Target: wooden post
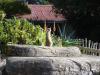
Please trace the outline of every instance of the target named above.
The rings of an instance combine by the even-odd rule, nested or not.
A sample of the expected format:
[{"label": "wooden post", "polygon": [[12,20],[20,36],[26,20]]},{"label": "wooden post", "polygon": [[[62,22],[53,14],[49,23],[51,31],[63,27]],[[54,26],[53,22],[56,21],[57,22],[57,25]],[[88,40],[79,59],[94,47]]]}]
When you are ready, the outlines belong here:
[{"label": "wooden post", "polygon": [[89,40],[88,45],[89,48],[91,48],[91,40]]},{"label": "wooden post", "polygon": [[80,46],[82,46],[82,40],[81,38],[79,44],[80,42]]},{"label": "wooden post", "polygon": [[91,49],[93,49],[93,41],[91,41]]},{"label": "wooden post", "polygon": [[81,39],[78,39],[78,46],[81,46]]},{"label": "wooden post", "polygon": [[44,31],[46,31],[47,30],[46,21],[45,19],[44,26]]},{"label": "wooden post", "polygon": [[97,50],[97,43],[94,43],[94,45],[93,49]]},{"label": "wooden post", "polygon": [[82,42],[81,43],[82,47],[85,47],[84,40],[85,39],[81,39]]},{"label": "wooden post", "polygon": [[95,43],[93,43],[93,49],[95,49]]},{"label": "wooden post", "polygon": [[56,29],[55,22],[54,20],[53,30],[55,33]]},{"label": "wooden post", "polygon": [[96,42],[95,47],[96,51],[98,48],[98,43]]},{"label": "wooden post", "polygon": [[98,50],[100,50],[100,42],[98,45]]},{"label": "wooden post", "polygon": [[87,38],[85,38],[85,47],[87,47]]}]

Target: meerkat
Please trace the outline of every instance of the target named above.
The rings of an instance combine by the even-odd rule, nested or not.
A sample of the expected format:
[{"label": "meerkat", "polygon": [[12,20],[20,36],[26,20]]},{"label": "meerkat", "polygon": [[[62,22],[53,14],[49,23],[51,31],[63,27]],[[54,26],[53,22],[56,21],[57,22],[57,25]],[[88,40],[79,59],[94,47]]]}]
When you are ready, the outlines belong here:
[{"label": "meerkat", "polygon": [[47,28],[46,35],[46,46],[50,46],[51,47],[53,43],[52,40],[51,32],[51,28]]}]

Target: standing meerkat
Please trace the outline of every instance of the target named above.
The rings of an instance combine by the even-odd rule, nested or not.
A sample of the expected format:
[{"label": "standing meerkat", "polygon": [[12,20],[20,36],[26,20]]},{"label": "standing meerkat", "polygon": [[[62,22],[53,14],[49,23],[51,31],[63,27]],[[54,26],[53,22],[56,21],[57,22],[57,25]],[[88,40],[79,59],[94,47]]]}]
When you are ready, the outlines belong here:
[{"label": "standing meerkat", "polygon": [[51,32],[51,28],[47,28],[46,35],[46,46],[50,46],[51,47],[53,43],[52,40]]}]

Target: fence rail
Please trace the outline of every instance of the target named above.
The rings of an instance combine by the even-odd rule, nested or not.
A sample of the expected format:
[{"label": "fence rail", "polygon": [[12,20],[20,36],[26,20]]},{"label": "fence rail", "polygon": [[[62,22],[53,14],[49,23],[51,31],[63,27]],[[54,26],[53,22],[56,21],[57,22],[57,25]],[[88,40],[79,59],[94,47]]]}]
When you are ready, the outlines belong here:
[{"label": "fence rail", "polygon": [[79,42],[78,46],[81,48],[82,52],[82,53],[92,55],[100,56],[100,43],[96,42],[91,41],[93,40],[89,40],[86,38],[84,39],[77,39],[75,40]]}]

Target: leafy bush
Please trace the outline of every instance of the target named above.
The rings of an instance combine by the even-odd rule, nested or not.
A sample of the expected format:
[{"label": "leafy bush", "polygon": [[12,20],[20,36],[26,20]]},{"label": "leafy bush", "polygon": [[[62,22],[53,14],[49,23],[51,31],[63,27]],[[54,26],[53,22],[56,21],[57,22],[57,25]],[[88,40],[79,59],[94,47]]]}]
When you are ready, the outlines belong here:
[{"label": "leafy bush", "polygon": [[63,47],[62,46],[62,39],[61,38],[54,35],[52,35],[53,46]]},{"label": "leafy bush", "polygon": [[19,1],[13,0],[4,0],[0,1],[0,9],[4,11],[6,11],[4,12],[8,15],[6,16],[12,16],[18,14],[30,14],[31,12],[31,11],[25,3]]},{"label": "leafy bush", "polygon": [[14,18],[15,19],[6,19],[5,21],[1,21],[0,24],[0,41],[5,42],[3,43],[7,43],[11,42],[9,43],[20,44],[25,44],[40,45],[45,45],[45,34],[46,34],[44,30],[38,25],[36,25],[36,26],[26,20],[22,20]]},{"label": "leafy bush", "polygon": [[75,31],[72,27],[71,25],[64,25],[61,29],[59,26],[60,37],[62,40],[62,46],[71,46],[75,45],[75,46],[79,44],[79,41],[77,41],[71,38],[75,38]]},{"label": "leafy bush", "polygon": [[0,10],[0,20],[3,20],[6,15],[4,11],[2,10]]}]

